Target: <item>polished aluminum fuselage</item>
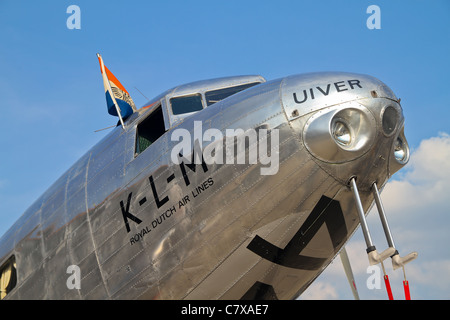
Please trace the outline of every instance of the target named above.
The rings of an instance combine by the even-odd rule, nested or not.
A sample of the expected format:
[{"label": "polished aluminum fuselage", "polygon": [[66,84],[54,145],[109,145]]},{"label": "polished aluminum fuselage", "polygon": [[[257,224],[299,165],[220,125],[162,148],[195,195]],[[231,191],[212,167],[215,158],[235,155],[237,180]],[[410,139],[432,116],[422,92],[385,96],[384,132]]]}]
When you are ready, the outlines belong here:
[{"label": "polished aluminum fuselage", "polygon": [[[356,177],[365,211],[374,203],[369,188],[375,180],[381,187],[392,174],[402,167],[392,156],[394,141],[403,131],[403,116],[397,99],[390,89],[377,79],[365,75],[345,73],[315,73],[288,77],[263,83],[232,96],[185,118],[171,119],[168,96],[164,94],[157,99],[163,108],[166,133],[143,152],[136,155],[136,129],[139,123],[153,111],[152,107],[140,111],[127,119],[125,131],[119,125],[79,160],[41,197],[37,200],[0,240],[0,264],[14,254],[17,268],[17,285],[6,297],[10,299],[241,299],[292,299],[302,293],[327,266],[354,232],[359,222],[348,183],[350,177]],[[276,174],[261,175],[262,163],[235,164],[198,164],[190,167],[172,162],[171,151],[178,142],[171,139],[172,130],[183,128],[193,133],[195,121],[201,121],[203,131],[210,129],[277,130],[280,138],[276,149],[272,143],[272,152],[278,152],[279,168]],[[365,135],[363,146],[351,151],[336,149],[323,132],[329,130],[329,119],[344,109],[360,112],[364,130],[354,133]],[[396,109],[399,115],[392,134],[383,134],[382,117],[387,104]],[[81,273],[80,289],[69,289],[66,282],[68,276],[67,267],[77,265]],[[259,146],[247,145],[247,153]],[[199,87],[193,86],[189,90],[198,91]]]}]

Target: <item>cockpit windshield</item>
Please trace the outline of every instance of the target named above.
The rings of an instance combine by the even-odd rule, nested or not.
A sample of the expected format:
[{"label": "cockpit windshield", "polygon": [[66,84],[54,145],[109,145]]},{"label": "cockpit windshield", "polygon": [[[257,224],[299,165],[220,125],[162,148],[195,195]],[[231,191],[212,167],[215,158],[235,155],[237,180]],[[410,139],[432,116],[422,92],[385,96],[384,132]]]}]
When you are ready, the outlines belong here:
[{"label": "cockpit windshield", "polygon": [[194,95],[184,96],[171,98],[170,101],[172,107],[172,111],[174,115],[176,115],[193,112],[198,111],[203,109],[203,107],[202,98],[200,94],[196,94]]},{"label": "cockpit windshield", "polygon": [[209,91],[205,93],[205,97],[207,106],[209,106],[226,98],[243,90],[259,84],[259,82],[255,82],[257,83],[252,83],[231,87]]},{"label": "cockpit windshield", "polygon": [[204,96],[206,101],[204,101],[201,93],[175,97],[171,98],[170,101],[171,106],[173,115],[179,115],[199,111],[203,109],[204,105],[209,106],[226,98],[239,92],[256,85],[261,83],[259,82],[254,82],[241,85],[230,87],[212,90],[205,92]]}]

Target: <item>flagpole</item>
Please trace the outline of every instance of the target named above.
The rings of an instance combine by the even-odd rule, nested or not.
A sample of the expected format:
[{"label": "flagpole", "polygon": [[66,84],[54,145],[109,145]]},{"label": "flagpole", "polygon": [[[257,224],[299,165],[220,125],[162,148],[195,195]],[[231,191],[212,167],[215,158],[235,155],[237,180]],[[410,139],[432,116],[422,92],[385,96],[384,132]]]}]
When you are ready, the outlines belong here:
[{"label": "flagpole", "polygon": [[100,54],[97,53],[97,57],[99,58],[101,66],[103,77],[106,77],[107,81],[106,82],[108,87],[107,88],[108,92],[109,92],[116,109],[117,112],[122,126],[125,131],[125,128],[123,120],[121,115],[121,111],[118,105],[114,95],[112,91],[111,84],[110,86],[109,80],[107,77],[106,71],[104,65],[103,60]]}]

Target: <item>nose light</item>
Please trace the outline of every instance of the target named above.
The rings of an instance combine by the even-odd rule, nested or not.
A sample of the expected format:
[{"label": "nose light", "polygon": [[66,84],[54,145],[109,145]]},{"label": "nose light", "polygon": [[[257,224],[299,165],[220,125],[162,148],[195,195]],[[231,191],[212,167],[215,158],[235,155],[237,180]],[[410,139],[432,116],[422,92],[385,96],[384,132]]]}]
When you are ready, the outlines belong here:
[{"label": "nose light", "polygon": [[398,119],[399,115],[395,108],[391,106],[387,106],[384,110],[382,118],[382,127],[383,131],[386,136],[390,136],[394,131],[398,122]]},{"label": "nose light", "polygon": [[346,124],[342,121],[338,120],[334,122],[332,133],[333,131],[333,138],[340,144],[346,146],[350,144],[352,139],[351,138],[351,134],[350,130]]},{"label": "nose light", "polygon": [[405,163],[407,159],[407,148],[405,144],[401,138],[399,136],[396,141],[394,147],[394,155],[397,161],[401,163]]},{"label": "nose light", "polygon": [[342,163],[351,161],[365,154],[371,147],[374,142],[376,134],[376,120],[370,111],[364,106],[356,102],[349,102],[337,106],[324,109],[317,112],[308,119],[304,126],[303,137],[305,145],[308,150],[313,156],[322,161],[330,163]]}]

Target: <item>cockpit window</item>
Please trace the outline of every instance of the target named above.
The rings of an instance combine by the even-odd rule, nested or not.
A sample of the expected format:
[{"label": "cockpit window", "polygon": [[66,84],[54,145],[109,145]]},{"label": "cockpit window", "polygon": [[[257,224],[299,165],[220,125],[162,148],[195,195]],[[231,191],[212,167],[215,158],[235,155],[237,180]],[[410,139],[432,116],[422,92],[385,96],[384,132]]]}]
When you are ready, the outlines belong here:
[{"label": "cockpit window", "polygon": [[209,106],[226,98],[243,90],[259,84],[258,82],[254,83],[251,83],[238,86],[230,87],[227,88],[210,91],[205,93],[205,95],[207,106]]},{"label": "cockpit window", "polygon": [[135,155],[142,153],[146,149],[153,143],[161,136],[165,133],[164,119],[161,106],[158,106],[146,119],[139,123],[137,127]]},{"label": "cockpit window", "polygon": [[[189,95],[184,96],[174,97],[170,99],[170,103],[172,110],[172,114],[175,115],[185,114],[202,110],[204,108],[204,104],[201,93]],[[205,93],[206,106],[209,106],[226,98],[239,92],[256,85],[260,84],[260,81],[251,83],[209,91]]]},{"label": "cockpit window", "polygon": [[203,109],[203,107],[202,98],[200,94],[196,94],[194,95],[186,96],[171,98],[170,101],[172,107],[172,111],[174,115],[182,114],[187,113],[198,111]]}]

